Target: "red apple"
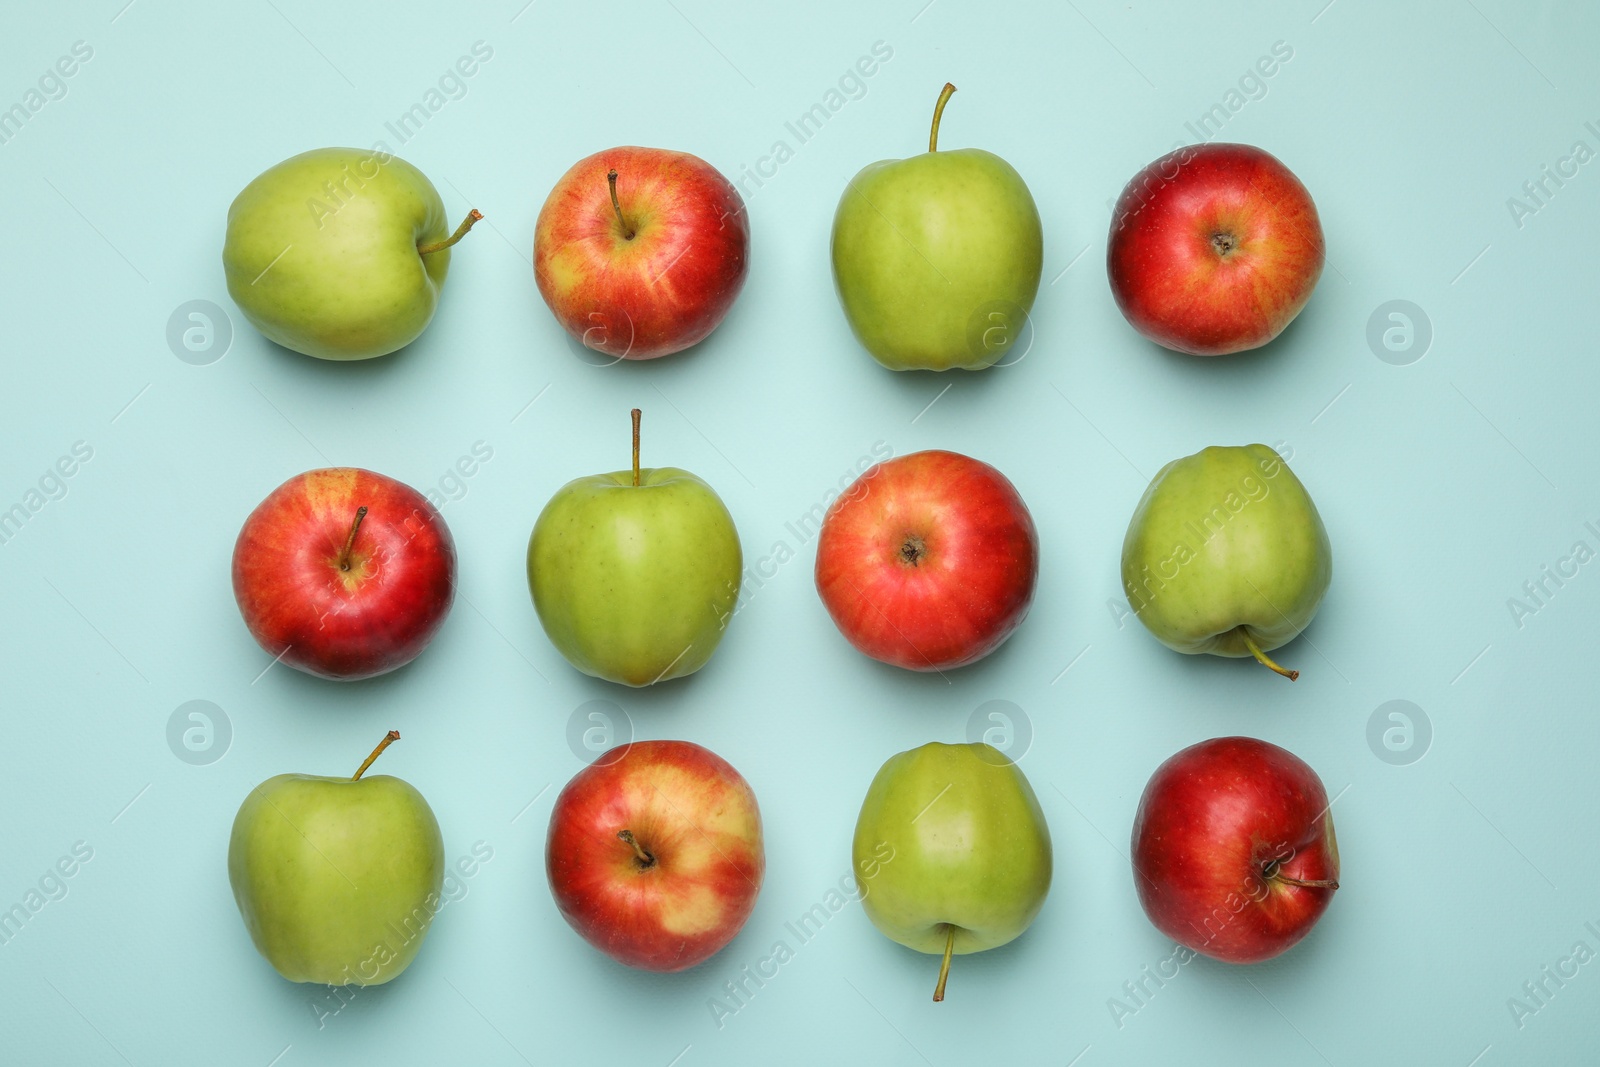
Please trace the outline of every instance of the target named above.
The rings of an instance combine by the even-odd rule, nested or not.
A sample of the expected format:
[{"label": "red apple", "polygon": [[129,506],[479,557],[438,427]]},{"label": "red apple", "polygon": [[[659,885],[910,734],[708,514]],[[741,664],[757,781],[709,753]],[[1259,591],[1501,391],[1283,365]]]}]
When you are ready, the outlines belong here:
[{"label": "red apple", "polygon": [[676,972],[697,965],[720,950],[737,934],[752,912],[765,873],[762,828],[755,796],[743,777],[721,757],[690,741],[639,741],[608,751],[569,781],[555,802],[548,830],[546,865],[552,893],[563,916],[592,945],[625,965],[651,971]]},{"label": "red apple", "polygon": [[1294,754],[1269,743],[1248,737],[1222,737],[1195,744],[1167,759],[1151,777],[1138,806],[1132,836],[1132,860],[1138,896],[1152,923],[1166,935],[1194,951],[1230,963],[1251,963],[1277,956],[1301,940],[1324,913],[1338,887],[1339,858],[1328,798],[1319,776]]},{"label": "red apple", "polygon": [[815,576],[818,593],[842,635],[862,653],[886,663],[919,671],[943,670],[970,664],[996,649],[1024,619],[1032,602],[1038,569],[1038,541],[1031,515],[1011,481],[990,465],[954,452],[931,450],[886,460],[869,469],[826,511],[818,541]]},{"label": "red apple", "polygon": [[675,353],[704,339],[724,318],[744,284],[748,263],[749,226],[743,202],[734,186],[711,165],[689,153],[650,148],[620,147],[590,155],[570,168],[552,189],[537,218],[534,245],[534,272],[539,291],[562,326],[584,346],[620,358],[643,360]]},{"label": "red apple", "polygon": [[1325,257],[1324,235],[1310,194],[1293,173],[1271,154],[1247,144],[1208,143],[1179,149],[1146,166],[1125,187],[1114,209],[1107,251],[1108,274],[1115,302],[1133,327],[1150,340],[1178,351],[1206,357],[1257,348],[1274,339],[1304,307],[1321,273]]},{"label": "red apple", "polygon": [[246,519],[234,547],[232,574],[235,597],[248,629],[269,655],[310,674],[340,680],[367,678],[393,670],[415,659],[440,628],[454,600],[456,558],[452,536],[436,509],[416,490],[396,480],[367,470],[347,467],[312,470],[289,479],[270,494]]}]

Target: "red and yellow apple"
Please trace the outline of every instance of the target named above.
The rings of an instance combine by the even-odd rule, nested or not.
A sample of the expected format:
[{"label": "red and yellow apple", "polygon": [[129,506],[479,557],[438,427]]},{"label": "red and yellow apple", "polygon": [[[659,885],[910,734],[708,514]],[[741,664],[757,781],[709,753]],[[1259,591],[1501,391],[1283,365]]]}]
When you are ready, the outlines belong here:
[{"label": "red and yellow apple", "polygon": [[1126,185],[1114,209],[1106,256],[1112,296],[1131,325],[1146,338],[1171,349],[1203,357],[1259,348],[1278,336],[1306,304],[1325,264],[1325,243],[1317,211],[1308,190],[1282,162],[1260,148],[1243,144],[1210,143],[1180,148],[1147,165]]},{"label": "red and yellow apple", "polygon": [[723,320],[744,284],[748,267],[749,224],[742,199],[732,183],[705,161],[688,153],[653,148],[619,147],[593,154],[572,166],[555,185],[537,217],[534,244],[534,272],[539,291],[561,325],[582,345],[620,359],[649,360],[676,352],[702,341]]},{"label": "red and yellow apple", "polygon": [[269,655],[305,672],[324,678],[343,680],[367,678],[393,670],[413,660],[433,638],[452,606],[455,588],[456,555],[452,536],[436,509],[418,491],[396,480],[364,469],[344,467],[307,471],[278,486],[246,519],[235,545],[232,564],[233,591],[247,628]]},{"label": "red and yellow apple", "polygon": [[1171,756],[1153,774],[1138,804],[1132,838],[1132,861],[1137,894],[1150,920],[1163,933],[1193,951],[1230,963],[1253,963],[1279,955],[1303,939],[1326,910],[1338,888],[1339,854],[1327,794],[1319,777],[1303,760],[1275,745],[1248,737],[1221,737],[1198,743]]},{"label": "red and yellow apple", "polygon": [[761,819],[753,791],[734,767],[712,752],[688,741],[639,741],[608,751],[568,782],[555,802],[548,830],[546,864],[551,890],[562,916],[591,945],[627,966],[658,972],[679,972],[706,960],[732,940],[752,913],[765,873]]},{"label": "red and yellow apple", "polygon": [[860,651],[876,660],[912,670],[938,671],[967,665],[991,653],[1021,624],[1032,603],[1038,569],[1038,539],[1030,513],[1012,483],[993,466],[955,452],[929,450],[889,459],[869,469],[827,509],[818,540],[815,570],[817,591],[839,631]]}]

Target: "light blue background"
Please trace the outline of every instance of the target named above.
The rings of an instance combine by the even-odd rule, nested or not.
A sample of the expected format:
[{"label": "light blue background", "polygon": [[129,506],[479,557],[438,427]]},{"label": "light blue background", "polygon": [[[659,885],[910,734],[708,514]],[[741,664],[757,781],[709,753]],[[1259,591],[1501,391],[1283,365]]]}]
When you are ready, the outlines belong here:
[{"label": "light blue background", "polygon": [[[94,856],[0,953],[0,1059],[17,1064],[610,1063],[1079,1063],[1579,1064],[1595,1061],[1600,962],[1590,962],[1519,1028],[1506,1002],[1600,927],[1594,667],[1600,564],[1588,564],[1519,628],[1506,603],[1600,524],[1593,407],[1599,162],[1590,162],[1519,226],[1506,202],[1581,139],[1600,149],[1595,10],[1575,2],[1009,3],[832,0],[778,7],[709,0],[351,5],[103,0],[5,8],[0,106],[10,106],[79,39],[94,55],[0,152],[6,371],[0,509],[16,502],[79,439],[94,455],[0,552],[5,617],[0,908],[18,901],[79,840]],[[643,737],[694,738],[740,767],[760,796],[767,829],[768,883],[743,934],[703,967],[672,978],[629,972],[586,946],[556,914],[542,872],[544,828],[555,792],[582,765],[566,744],[569,716],[594,698],[618,703]],[[929,1002],[936,962],[887,942],[851,904],[719,1030],[706,1003],[848,872],[850,831],[865,787],[885,757],[928,740],[962,740],[972,711],[989,699],[1015,702],[1034,734],[1023,760],[1055,837],[1058,878],[1037,924],[1011,947],[957,960],[946,1004]],[[284,983],[251,948],[228,889],[224,860],[233,811],[253,784],[278,772],[347,773],[390,726],[405,736],[382,763],[431,799],[453,861],[481,840],[493,850],[406,975],[317,1023],[318,989]],[[997,655],[945,679],[900,673],[857,656],[834,631],[811,586],[812,547],[785,530],[878,443],[969,452],[1005,470],[1034,510],[1044,557],[1034,613]],[[1031,184],[1046,227],[1046,267],[1027,358],[983,375],[890,375],[854,345],[833,297],[826,256],[830,218],[845,181],[866,162],[921,151],[938,87],[958,84],[940,142],[1001,153]],[[542,503],[568,478],[623,466],[629,406],[645,408],[645,463],[694,469],[720,490],[754,565],[782,539],[797,554],[748,600],[711,665],[690,680],[638,693],[579,676],[543,638],[522,577],[525,539]],[[1287,957],[1247,969],[1191,963],[1118,1028],[1107,1001],[1172,950],[1139,911],[1125,854],[1133,810],[1149,772],[1178,747],[1229,732],[1267,737],[1308,759],[1335,795],[1345,883],[1319,928]],[[457,251],[440,312],[421,340],[399,355],[359,365],[328,365],[270,346],[232,309],[219,267],[225,208],[251,176],[302,149],[380,139],[434,179],[453,218],[475,205],[488,217]],[[1300,320],[1263,353],[1207,362],[1167,353],[1137,338],[1111,303],[1103,268],[1109,201],[1140,166],[1172,147],[1279,40],[1294,54],[1220,132],[1277,153],[1313,191],[1328,236],[1329,268]],[[400,674],[344,687],[273,667],[241,625],[227,579],[232,540],[249,508],[291,473],[332,463],[368,466],[429,489],[479,441],[494,455],[443,510],[461,549],[461,598],[433,648]],[[628,142],[695,151],[736,180],[782,137],[797,153],[748,197],[754,252],[748,287],[722,328],[693,354],[601,370],[575,355],[536,294],[528,259],[535,214],[556,177],[585,153]],[[1151,473],[1205,444],[1281,443],[1320,507],[1336,551],[1335,581],[1315,625],[1280,655],[1304,673],[1294,686],[1246,663],[1176,656],[1115,614],[1124,523]],[[230,309],[233,347],[208,367],[180,362],[164,339],[172,310],[196,298]],[[1395,298],[1419,304],[1435,332],[1424,359],[1402,367],[1379,360],[1365,338],[1373,310]],[[234,737],[219,762],[191,767],[168,750],[168,716],[193,698],[224,708]],[[1395,767],[1368,748],[1368,717],[1390,699],[1415,701],[1433,725],[1425,758]],[[493,58],[403,147],[384,129],[479,40]],[[894,57],[804,146],[784,130],[879,40]]]}]

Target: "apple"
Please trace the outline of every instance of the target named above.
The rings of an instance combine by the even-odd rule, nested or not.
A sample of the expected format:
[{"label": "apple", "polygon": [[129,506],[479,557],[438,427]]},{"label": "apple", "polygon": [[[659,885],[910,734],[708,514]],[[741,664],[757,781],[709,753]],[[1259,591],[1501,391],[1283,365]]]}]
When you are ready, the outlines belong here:
[{"label": "apple", "polygon": [[1032,517],[1012,483],[993,466],[955,452],[930,450],[888,459],[868,469],[826,511],[818,539],[815,580],[819,596],[842,635],[861,652],[877,660],[911,670],[940,671],[970,664],[994,651],[1024,620],[1033,599],[1038,569],[1038,541]]},{"label": "apple", "polygon": [[234,820],[228,852],[228,874],[236,902],[256,949],[289,981],[337,985],[380,985],[395,979],[415,959],[440,907],[445,858],[440,828],[426,800],[411,784],[389,775],[362,776],[399,733],[391,730],[351,778],[282,773],[259,784],[244,800]]},{"label": "apple", "polygon": [[1297,637],[1311,622],[1332,579],[1331,547],[1322,520],[1306,489],[1275,450],[1260,443],[1239,447],[1214,446],[1164,465],[1147,488],[1130,521],[1122,549],[1121,574],[1125,593],[1138,618],[1159,641],[1178,652],[1240,658],[1250,656],[1291,681],[1299,676],[1265,655]]},{"label": "apple", "polygon": [[450,249],[482,215],[474,208],[453,235],[449,230],[440,196],[426,177],[409,163],[380,149],[326,148],[302,153],[265,170],[242,190],[229,207],[223,259],[229,293],[249,321],[269,339],[292,350],[323,359],[350,360],[380,356],[404,347],[420,335],[434,315],[450,263]]},{"label": "apple", "polygon": [[1159,930],[1190,950],[1230,963],[1253,963],[1279,955],[1304,938],[1329,905],[1339,885],[1339,857],[1328,797],[1319,776],[1297,756],[1275,745],[1249,737],[1221,737],[1191,745],[1164,761],[1151,777],[1138,804],[1132,835],[1131,855],[1136,889],[1145,913]]},{"label": "apple", "polygon": [[943,1001],[952,955],[984,951],[1010,942],[1027,929],[1043,905],[1052,880],[1052,846],[1044,816],[1028,780],[1009,758],[984,742],[952,745],[935,742],[892,756],[877,773],[863,802],[854,833],[851,856],[863,907],[874,926],[893,941],[920,952],[943,956],[933,1000]]},{"label": "apple", "polygon": [[455,592],[456,555],[453,539],[440,514],[418,491],[396,480],[365,469],[345,467],[311,470],[285,481],[250,513],[238,535],[231,564],[234,594],[247,628],[269,656],[310,674],[336,680],[362,679],[389,672],[413,660],[433,638],[450,610]]},{"label": "apple", "polygon": [[1325,243],[1317,211],[1308,190],[1284,164],[1261,148],[1243,144],[1209,143],[1181,148],[1149,164],[1128,183],[1114,208],[1107,250],[1108,275],[1114,300],[1131,325],[1146,338],[1177,351],[1204,357],[1258,348],[1278,336],[1306,304],[1325,264]]},{"label": "apple", "polygon": [[690,153],[643,147],[618,147],[590,155],[573,165],[554,186],[537,217],[533,251],[536,286],[559,323],[582,345],[621,359],[646,360],[677,352],[704,340],[724,318],[744,285],[748,269],[749,226],[742,199],[733,185],[711,165]]},{"label": "apple", "polygon": [[711,751],[685,740],[636,741],[604,753],[567,783],[554,803],[547,836],[546,867],[552,894],[563,917],[591,945],[625,965],[650,971],[677,972],[701,963],[729,943],[751,915],[763,880],[765,867],[761,819],[753,790],[731,765]]},{"label": "apple", "polygon": [[543,508],[532,531],[527,552],[527,573],[533,604],[547,636],[569,662],[585,674],[636,687],[690,675],[705,665],[718,645],[737,602],[742,572],[742,551],[732,517],[713,489],[699,477],[678,468],[639,468],[640,409],[633,409],[633,469],[575,479],[560,489]]},{"label": "apple", "polygon": [[881,364],[893,370],[982,370],[1002,359],[1024,332],[1042,273],[1042,226],[1037,208],[1025,181],[1005,159],[978,148],[938,151],[937,141],[943,108],[956,87],[946,83],[935,108],[927,153],[903,159],[883,160],[865,167],[849,183],[835,213],[831,241],[832,270],[838,296],[854,336]]}]

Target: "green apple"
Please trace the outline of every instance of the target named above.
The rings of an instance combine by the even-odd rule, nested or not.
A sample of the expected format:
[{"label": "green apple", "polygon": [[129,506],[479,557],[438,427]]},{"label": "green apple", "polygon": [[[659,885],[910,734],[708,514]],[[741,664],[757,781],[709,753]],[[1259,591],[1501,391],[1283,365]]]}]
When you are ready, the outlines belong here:
[{"label": "green apple", "polygon": [[1052,847],[1044,816],[1029,782],[1016,765],[994,747],[982,742],[952,745],[934,742],[893,756],[881,767],[866,795],[854,833],[852,862],[864,910],[874,925],[891,940],[921,952],[943,955],[934,1001],[942,1000],[952,955],[983,951],[1011,942],[1031,924],[1046,898],[1052,878]]},{"label": "green apple", "polygon": [[1240,658],[1250,656],[1293,681],[1299,673],[1280,666],[1265,654],[1295,638],[1310,623],[1331,581],[1332,561],[1328,535],[1308,492],[1278,453],[1263,444],[1234,447],[1213,446],[1165,465],[1148,486],[1130,521],[1122,550],[1121,573],[1126,596],[1138,617],[1157,639],[1178,652]]},{"label": "green apple", "polygon": [[422,795],[407,782],[387,775],[363,777],[365,770],[399,734],[391,730],[352,778],[283,773],[256,786],[241,805],[233,824],[228,857],[229,876],[236,902],[256,949],[289,981],[341,985],[379,985],[395,979],[414,959],[440,906],[445,857],[438,821]]},{"label": "green apple", "polygon": [[268,339],[298,352],[324,359],[347,360],[377,357],[401,348],[419,336],[434,314],[449,266],[451,248],[481,215],[474,209],[453,235],[449,231],[440,196],[426,177],[412,165],[379,149],[326,148],[302,153],[273,166],[252,180],[235,198],[228,213],[223,259],[229,293],[245,315]]},{"label": "green apple", "polygon": [[1039,285],[1042,267],[1042,233],[1039,212],[1023,178],[1004,159],[980,149],[936,150],[940,116],[955,86],[946,83],[935,110],[927,153],[905,159],[880,161],[863,168],[848,185],[834,217],[831,245],[834,282],[847,319],[858,340],[879,362],[893,370],[981,370],[999,362],[1022,334]]},{"label": "green apple", "polygon": [[730,513],[708,483],[686,471],[672,467],[639,469],[639,409],[633,409],[633,469],[575,479],[559,490],[544,507],[533,529],[527,551],[528,580],[536,612],[550,640],[572,665],[588,675],[636,687],[691,674],[704,666],[716,648],[737,604],[742,570],[742,548]]}]

